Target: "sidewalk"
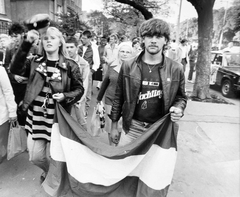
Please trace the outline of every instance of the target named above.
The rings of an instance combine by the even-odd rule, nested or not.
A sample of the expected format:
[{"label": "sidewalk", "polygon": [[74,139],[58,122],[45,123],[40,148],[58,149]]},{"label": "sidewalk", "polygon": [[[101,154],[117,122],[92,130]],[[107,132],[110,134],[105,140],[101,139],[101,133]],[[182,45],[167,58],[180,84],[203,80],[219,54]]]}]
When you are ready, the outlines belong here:
[{"label": "sidewalk", "polygon": [[[233,105],[208,103],[189,101],[185,113],[185,115],[179,123],[180,127],[178,138],[178,158],[176,166],[172,185],[171,185],[168,197],[240,197],[240,161],[239,163],[240,151],[239,147],[240,131],[239,106]],[[192,84],[186,84],[187,91],[192,91]]]},{"label": "sidewalk", "polygon": [[[240,174],[239,169],[240,164],[239,159],[240,152],[239,147],[239,108],[234,105],[205,103],[189,101],[185,112],[185,116],[179,121],[180,129],[178,135],[178,158],[172,184],[169,191],[168,197],[239,197]],[[0,166],[0,197],[48,197],[41,188],[39,184],[39,179],[41,172],[37,167],[29,163],[27,153],[25,153],[9,161],[4,161]],[[96,96],[98,92],[95,87],[95,82],[92,104],[92,109],[96,104]],[[106,135],[101,136],[107,143]],[[192,85],[186,85],[188,90]],[[90,125],[90,117],[88,120]],[[91,108],[90,116],[92,112]]]}]

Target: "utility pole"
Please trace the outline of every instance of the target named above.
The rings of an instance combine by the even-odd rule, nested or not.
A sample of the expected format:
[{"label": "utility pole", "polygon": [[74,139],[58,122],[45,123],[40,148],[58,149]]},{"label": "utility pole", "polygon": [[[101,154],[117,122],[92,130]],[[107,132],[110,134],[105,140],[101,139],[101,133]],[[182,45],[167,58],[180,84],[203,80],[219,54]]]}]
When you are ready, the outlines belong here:
[{"label": "utility pole", "polygon": [[177,26],[176,39],[176,43],[179,43],[179,37],[180,23],[181,12],[182,4],[182,0],[180,0],[179,12],[178,15]]},{"label": "utility pole", "polygon": [[223,32],[224,28],[223,30],[225,24],[227,12],[228,6],[228,2],[227,0],[227,5],[225,9],[223,10],[225,11],[224,14],[223,23],[220,36],[219,42],[218,49],[221,50],[222,41],[223,37]]}]

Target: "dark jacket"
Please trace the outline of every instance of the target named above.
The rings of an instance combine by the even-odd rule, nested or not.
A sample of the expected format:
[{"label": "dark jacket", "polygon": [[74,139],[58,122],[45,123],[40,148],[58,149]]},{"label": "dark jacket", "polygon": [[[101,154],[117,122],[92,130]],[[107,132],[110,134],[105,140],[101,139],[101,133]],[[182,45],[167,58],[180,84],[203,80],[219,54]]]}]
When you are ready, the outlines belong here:
[{"label": "dark jacket", "polygon": [[[141,86],[142,81],[141,76],[141,67],[140,62],[144,52],[142,52],[139,56],[132,59],[124,62],[121,68],[119,75],[117,87],[111,113],[111,117],[112,121],[118,121],[122,115],[123,121],[123,129],[128,132],[133,117]],[[187,102],[187,98],[185,94],[185,82],[184,73],[182,65],[164,56],[163,57],[163,66],[159,70],[163,91],[163,97],[164,115],[168,113],[171,106],[179,107],[184,111]]]},{"label": "dark jacket", "polygon": [[[22,107],[25,112],[32,102],[39,94],[43,88],[46,78],[43,71],[42,72],[36,69],[43,63],[47,60],[44,57],[34,56],[30,58],[26,58],[32,44],[28,42],[24,41],[19,48],[16,54],[11,63],[10,69],[11,73],[27,77],[29,78],[27,88]],[[83,88],[81,76],[80,72],[79,67],[76,62],[70,59],[64,57],[60,55],[59,63],[57,67],[60,71],[62,79],[61,80],[57,79],[49,80],[49,83],[52,90],[52,94],[60,92],[65,94],[65,99],[60,104],[69,112],[72,105],[80,99],[84,92],[84,88]]]}]

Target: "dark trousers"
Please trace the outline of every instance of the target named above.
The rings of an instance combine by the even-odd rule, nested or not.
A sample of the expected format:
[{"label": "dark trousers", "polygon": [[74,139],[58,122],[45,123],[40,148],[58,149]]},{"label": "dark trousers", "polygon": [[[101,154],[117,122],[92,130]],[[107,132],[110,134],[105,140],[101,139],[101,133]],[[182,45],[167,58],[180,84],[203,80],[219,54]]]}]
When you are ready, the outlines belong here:
[{"label": "dark trousers", "polygon": [[182,63],[183,67],[184,72],[185,72],[187,61],[187,60],[188,59],[184,58],[181,60],[181,65]]},{"label": "dark trousers", "polygon": [[196,63],[193,61],[188,62],[190,63],[190,68],[188,76],[188,80],[192,80],[193,73],[195,68]]}]

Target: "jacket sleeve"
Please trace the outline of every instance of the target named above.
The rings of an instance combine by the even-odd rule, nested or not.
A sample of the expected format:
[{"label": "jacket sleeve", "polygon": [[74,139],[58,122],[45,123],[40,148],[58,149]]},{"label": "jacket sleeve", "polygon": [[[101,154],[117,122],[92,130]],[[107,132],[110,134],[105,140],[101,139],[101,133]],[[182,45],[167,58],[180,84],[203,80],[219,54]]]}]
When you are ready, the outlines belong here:
[{"label": "jacket sleeve", "polygon": [[181,69],[180,74],[180,80],[178,90],[175,98],[173,104],[173,106],[180,108],[184,113],[184,111],[186,107],[187,101],[187,97],[185,91],[185,78],[183,69]]},{"label": "jacket sleeve", "polygon": [[1,70],[0,87],[1,85],[2,90],[6,103],[8,111],[9,117],[16,117],[17,115],[16,113],[17,109],[17,105],[14,100],[15,97],[14,96],[11,84],[10,83],[8,76],[4,68],[0,68]]},{"label": "jacket sleeve", "polygon": [[69,74],[70,80],[70,91],[66,92],[64,92],[65,99],[63,105],[67,107],[68,107],[79,101],[84,93],[83,83],[82,82],[82,78],[79,67],[77,64],[77,63],[74,62],[75,65],[71,67]]},{"label": "jacket sleeve", "polygon": [[20,76],[29,77],[30,72],[30,68],[31,60],[26,58],[31,48],[32,44],[32,43],[25,41],[23,41],[21,45],[17,51],[17,52],[13,58],[11,62],[10,68],[10,72],[13,74],[20,75]]},{"label": "jacket sleeve", "polygon": [[115,96],[113,102],[111,113],[110,117],[113,122],[117,122],[120,118],[122,115],[122,109],[124,101],[124,85],[123,68],[126,66],[122,65],[119,73],[117,85],[115,93]]},{"label": "jacket sleeve", "polygon": [[109,69],[108,69],[103,81],[101,85],[101,87],[98,94],[97,99],[99,101],[101,101],[109,84],[110,80],[109,79]]}]

